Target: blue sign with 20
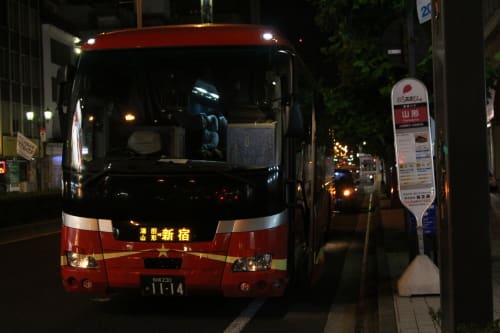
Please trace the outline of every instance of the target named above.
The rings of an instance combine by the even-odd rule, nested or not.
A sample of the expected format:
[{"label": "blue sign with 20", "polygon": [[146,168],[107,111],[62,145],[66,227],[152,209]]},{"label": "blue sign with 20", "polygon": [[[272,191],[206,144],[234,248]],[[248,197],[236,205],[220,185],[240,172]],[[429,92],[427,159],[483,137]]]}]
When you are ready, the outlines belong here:
[{"label": "blue sign with 20", "polygon": [[431,19],[432,11],[432,5],[430,0],[416,0],[417,4],[417,10],[419,22],[421,24]]}]

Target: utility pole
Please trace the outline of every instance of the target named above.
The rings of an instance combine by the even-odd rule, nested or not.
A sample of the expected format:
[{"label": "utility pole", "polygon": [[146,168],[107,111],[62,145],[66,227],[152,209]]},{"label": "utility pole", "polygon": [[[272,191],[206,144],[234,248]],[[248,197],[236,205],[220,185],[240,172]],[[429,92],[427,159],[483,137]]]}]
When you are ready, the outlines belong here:
[{"label": "utility pole", "polygon": [[143,9],[142,0],[136,0],[136,16],[137,28],[142,28],[143,25],[142,20],[143,17],[142,10]]},{"label": "utility pole", "polygon": [[415,0],[406,0],[406,17],[407,39],[407,53],[408,71],[409,77],[416,77],[416,58],[415,35],[415,11],[416,5]]},{"label": "utility pole", "polygon": [[213,1],[211,0],[200,0],[201,23],[213,23]]},{"label": "utility pole", "polygon": [[251,18],[250,23],[255,24],[260,24],[260,0],[250,0],[250,16]]},{"label": "utility pole", "polygon": [[[457,332],[458,327],[474,325],[484,327],[493,323],[489,206],[485,100],[485,88],[482,11],[482,1],[432,0],[432,20],[435,114],[436,114],[437,164],[439,240],[442,323],[442,332],[446,333]],[[470,147],[474,147],[474,163],[464,163]]]}]

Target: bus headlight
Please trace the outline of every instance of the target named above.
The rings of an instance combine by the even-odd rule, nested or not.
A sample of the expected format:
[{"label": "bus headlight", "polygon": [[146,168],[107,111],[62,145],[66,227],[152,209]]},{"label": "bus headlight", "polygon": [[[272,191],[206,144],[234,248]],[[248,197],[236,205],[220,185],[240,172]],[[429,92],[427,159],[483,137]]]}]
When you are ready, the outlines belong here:
[{"label": "bus headlight", "polygon": [[72,267],[79,268],[93,269],[98,268],[98,264],[97,261],[94,256],[86,254],[79,254],[75,252],[70,251],[66,251],[66,254],[68,265]]},{"label": "bus headlight", "polygon": [[268,253],[264,254],[260,254],[255,256],[239,258],[233,263],[232,270],[234,272],[252,272],[269,270],[271,267],[272,255]]}]

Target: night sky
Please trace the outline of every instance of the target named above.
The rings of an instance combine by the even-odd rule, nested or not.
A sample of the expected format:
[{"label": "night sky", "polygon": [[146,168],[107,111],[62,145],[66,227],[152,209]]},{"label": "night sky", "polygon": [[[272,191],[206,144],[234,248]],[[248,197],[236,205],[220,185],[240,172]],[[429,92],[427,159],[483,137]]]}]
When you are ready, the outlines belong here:
[{"label": "night sky", "polygon": [[313,37],[316,29],[314,23],[314,8],[305,0],[294,1],[276,0],[270,1],[262,1],[261,6],[262,13],[261,22],[263,24],[275,26],[280,31],[288,37],[292,42],[297,41],[299,37],[306,38]]},{"label": "night sky", "polygon": [[[318,63],[320,46],[326,40],[325,36],[321,35],[314,22],[314,9],[308,0],[260,0],[260,23],[274,27],[294,45],[307,63]],[[58,7],[65,3],[73,5],[86,5],[95,8],[108,8],[112,11],[117,8],[131,12],[135,11],[133,1],[125,1],[118,3],[101,0],[90,1],[86,0],[67,0],[63,1],[53,0],[42,0],[42,21],[50,22],[71,33],[78,35],[84,30],[96,30],[94,13],[87,14],[88,20],[75,20],[70,17],[65,17],[63,11]],[[217,15],[216,11],[230,12],[232,11],[240,14],[244,20],[249,19],[249,1],[221,0],[213,0],[214,8],[214,19]],[[194,18],[199,14],[199,0],[176,0],[171,2],[172,11],[191,12]],[[129,18],[135,20],[135,14],[129,13]],[[132,21],[127,23],[124,27],[136,24]],[[146,2],[155,0],[142,0]]]},{"label": "night sky", "polygon": [[326,41],[326,36],[319,31],[314,22],[314,7],[306,0],[288,1],[290,0],[275,0],[269,1],[263,0],[261,3],[261,23],[265,25],[270,25],[274,27],[286,37],[297,49],[311,69],[315,71],[314,67],[318,65],[320,61],[320,47]]}]

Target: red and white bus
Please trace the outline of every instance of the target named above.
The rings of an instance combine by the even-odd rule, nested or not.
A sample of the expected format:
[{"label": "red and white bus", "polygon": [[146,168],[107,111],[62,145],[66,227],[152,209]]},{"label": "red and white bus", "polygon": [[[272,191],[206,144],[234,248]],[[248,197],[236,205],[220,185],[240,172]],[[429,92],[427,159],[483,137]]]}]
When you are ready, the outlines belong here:
[{"label": "red and white bus", "polygon": [[292,281],[306,281],[311,278],[329,222],[329,197],[315,145],[315,97],[312,81],[292,46],[274,31],[262,26],[247,25],[209,24],[156,27],[126,30],[100,34],[84,43],[74,74],[61,75],[61,88],[71,87],[70,92],[61,98],[60,113],[64,141],[63,162],[63,218],[61,248],[61,271],[65,291],[97,294],[124,291],[136,291],[146,295],[178,296],[204,294],[218,294],[229,297],[281,296]]}]

